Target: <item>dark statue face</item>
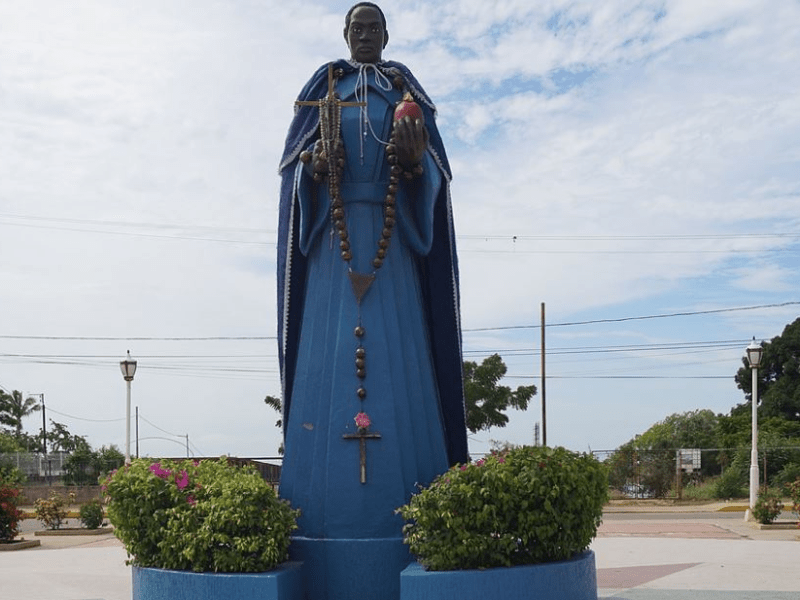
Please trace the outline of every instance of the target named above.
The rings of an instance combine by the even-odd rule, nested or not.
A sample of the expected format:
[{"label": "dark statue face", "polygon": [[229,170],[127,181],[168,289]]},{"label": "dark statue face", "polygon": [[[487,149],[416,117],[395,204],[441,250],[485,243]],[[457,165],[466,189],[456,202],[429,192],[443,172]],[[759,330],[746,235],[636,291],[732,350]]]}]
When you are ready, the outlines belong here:
[{"label": "dark statue face", "polygon": [[360,6],[351,13],[349,25],[344,31],[344,35],[351,52],[351,58],[355,61],[363,63],[375,63],[380,61],[382,52],[388,41],[388,33],[383,25],[381,15],[375,8],[368,6]]}]

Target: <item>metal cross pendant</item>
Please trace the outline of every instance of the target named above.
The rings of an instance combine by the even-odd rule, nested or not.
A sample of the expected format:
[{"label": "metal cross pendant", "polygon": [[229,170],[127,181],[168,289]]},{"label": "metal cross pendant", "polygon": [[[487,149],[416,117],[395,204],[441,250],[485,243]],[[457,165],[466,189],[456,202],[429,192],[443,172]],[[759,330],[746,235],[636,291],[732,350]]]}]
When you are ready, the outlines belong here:
[{"label": "metal cross pendant", "polygon": [[381,435],[378,433],[374,433],[363,431],[359,431],[358,433],[352,434],[344,434],[343,438],[347,440],[352,440],[356,439],[359,440],[360,452],[360,482],[365,485],[366,481],[366,439],[380,439]]}]

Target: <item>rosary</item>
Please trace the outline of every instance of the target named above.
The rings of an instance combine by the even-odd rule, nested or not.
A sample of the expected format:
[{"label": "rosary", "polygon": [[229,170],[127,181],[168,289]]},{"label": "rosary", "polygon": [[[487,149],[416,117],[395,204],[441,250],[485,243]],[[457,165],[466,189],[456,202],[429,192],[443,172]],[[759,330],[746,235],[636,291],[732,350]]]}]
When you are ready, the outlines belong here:
[{"label": "rosary", "polygon": [[[360,384],[355,393],[362,407],[368,393],[363,383],[366,377],[366,350],[363,345],[366,331],[361,322],[361,301],[375,280],[377,272],[383,264],[386,257],[395,223],[396,209],[396,196],[402,175],[409,179],[422,174],[422,165],[417,165],[410,171],[405,171],[399,163],[393,135],[386,146],[387,161],[390,166],[389,182],[383,205],[383,226],[372,263],[372,273],[363,273],[353,270],[351,263],[353,257],[345,215],[344,202],[341,195],[341,179],[344,167],[343,148],[341,136],[341,107],[366,106],[364,102],[342,102],[335,91],[335,80],[343,75],[341,68],[334,72],[332,64],[328,64],[328,91],[326,96],[316,101],[297,102],[298,105],[318,106],[320,118],[320,140],[322,148],[320,156],[327,164],[328,191],[331,202],[331,219],[333,230],[338,239],[340,255],[348,267],[348,275],[359,312],[358,321],[354,331],[357,344],[355,351],[355,372]],[[380,439],[380,433],[368,431],[371,424],[369,416],[361,409],[355,417],[357,433],[344,434],[342,438],[359,440],[360,450],[360,483],[366,483],[366,439]],[[301,161],[308,164],[312,159],[312,152],[306,151],[300,154]],[[314,178],[319,184],[325,178],[321,173],[315,173]],[[402,85],[402,79],[398,77],[395,81],[396,86]]]}]

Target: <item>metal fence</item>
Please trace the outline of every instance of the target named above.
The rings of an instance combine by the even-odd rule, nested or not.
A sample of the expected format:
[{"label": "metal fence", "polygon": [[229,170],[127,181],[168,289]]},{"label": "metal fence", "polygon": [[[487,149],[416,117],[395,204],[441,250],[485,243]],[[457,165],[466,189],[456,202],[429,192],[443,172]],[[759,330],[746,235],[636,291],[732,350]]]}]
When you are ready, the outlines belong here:
[{"label": "metal fence", "polygon": [[[95,456],[77,455],[61,452],[44,455],[40,453],[12,453],[0,454],[0,463],[11,465],[24,474],[27,484],[97,485],[99,477],[121,466],[121,460],[110,460],[104,461]],[[280,479],[281,457],[270,457],[246,458],[228,457],[229,462],[239,466],[250,465],[270,484],[276,487]],[[195,457],[194,460],[217,460],[219,457]],[[152,457],[153,461],[169,459],[171,457]],[[185,458],[176,457],[172,460],[185,460]]]},{"label": "metal fence", "polygon": [[[680,496],[691,488],[705,484],[711,481],[720,482],[722,497],[732,497],[747,487],[750,462],[750,447],[737,448],[667,449],[646,450],[626,448],[622,449],[593,451],[594,456],[609,467],[609,483],[611,488],[630,498]],[[769,446],[759,449],[758,456],[761,485],[780,486],[800,478],[800,446]]]},{"label": "metal fence", "polygon": [[66,474],[65,467],[70,455],[69,453],[61,452],[48,453],[50,454],[34,453],[6,453],[0,454],[0,463],[8,464],[16,468],[23,473],[28,481],[44,481],[50,478],[61,478]]}]

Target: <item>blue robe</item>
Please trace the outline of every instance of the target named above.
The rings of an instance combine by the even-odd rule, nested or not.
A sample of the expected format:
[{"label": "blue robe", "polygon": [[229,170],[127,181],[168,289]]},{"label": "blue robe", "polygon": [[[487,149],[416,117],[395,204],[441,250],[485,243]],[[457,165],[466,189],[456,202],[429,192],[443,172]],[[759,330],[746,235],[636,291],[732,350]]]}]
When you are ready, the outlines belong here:
[{"label": "blue robe", "polygon": [[[353,256],[349,268],[340,255],[337,236],[333,237],[327,186],[315,184],[306,167],[296,159],[300,151],[311,148],[318,137],[318,110],[312,107],[296,110],[283,159],[278,272],[279,336],[284,412],[285,454],[279,493],[301,511],[299,536],[316,539],[399,538],[403,521],[392,511],[408,501],[418,485],[425,485],[450,465],[467,459],[461,366],[457,268],[449,198],[449,169],[433,116],[433,105],[407,70],[397,63],[380,63],[390,82],[398,73],[423,107],[431,141],[423,160],[424,176],[402,184],[397,196],[397,219],[386,258],[359,309],[347,274],[348,268],[369,274],[383,225],[383,202],[389,177],[384,150],[371,133],[360,135],[358,107],[342,109],[342,128],[346,157],[341,191]],[[396,89],[385,90],[375,83],[374,70],[368,69],[368,114],[374,134],[388,141],[394,107],[402,93]],[[342,438],[357,431],[353,417],[363,410],[373,422],[369,429],[382,437],[366,441],[366,483],[360,482],[360,441]],[[354,393],[361,382],[356,376],[354,328],[360,323],[365,328],[366,376],[363,382],[368,394],[362,402]],[[340,61],[335,65],[346,72],[336,85],[342,100],[352,100],[357,73],[354,63]],[[300,94],[301,100],[321,98],[327,91],[327,68],[322,66]]]}]

